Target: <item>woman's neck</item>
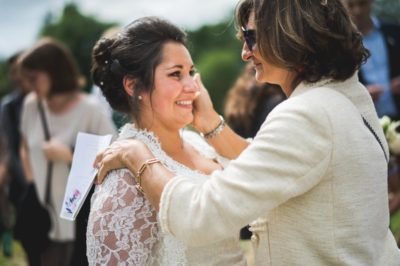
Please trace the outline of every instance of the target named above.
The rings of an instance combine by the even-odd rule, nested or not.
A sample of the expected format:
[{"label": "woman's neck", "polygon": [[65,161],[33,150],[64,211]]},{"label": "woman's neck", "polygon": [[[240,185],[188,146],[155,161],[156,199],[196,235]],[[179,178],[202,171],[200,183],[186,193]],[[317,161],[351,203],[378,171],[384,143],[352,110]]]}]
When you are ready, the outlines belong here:
[{"label": "woman's neck", "polygon": [[59,114],[69,111],[75,104],[77,101],[79,93],[75,92],[71,92],[71,93],[58,94],[50,96],[46,101],[48,106],[49,110],[54,113]]},{"label": "woman's neck", "polygon": [[285,80],[282,84],[278,84],[280,85],[282,90],[287,97],[291,97],[290,96],[294,90],[299,84],[301,82],[299,78],[298,80],[298,74],[294,72],[289,72]]},{"label": "woman's neck", "polygon": [[162,132],[158,131],[154,132],[157,136],[159,138],[162,149],[171,157],[174,158],[179,157],[179,155],[183,153],[185,149],[183,138],[181,136],[179,130],[178,131]]},{"label": "woman's neck", "polygon": [[139,128],[145,129],[154,133],[160,141],[161,147],[170,157],[174,157],[176,155],[181,153],[184,149],[184,142],[180,134],[180,130],[178,129],[169,128],[165,126],[158,123],[154,123],[149,124],[143,123],[138,123]]}]

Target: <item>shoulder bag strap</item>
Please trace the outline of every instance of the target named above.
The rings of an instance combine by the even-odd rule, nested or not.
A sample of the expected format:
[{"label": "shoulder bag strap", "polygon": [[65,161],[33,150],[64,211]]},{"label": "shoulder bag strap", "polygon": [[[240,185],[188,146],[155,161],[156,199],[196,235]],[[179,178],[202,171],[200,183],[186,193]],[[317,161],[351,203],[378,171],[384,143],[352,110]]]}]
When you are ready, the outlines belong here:
[{"label": "shoulder bag strap", "polygon": [[[53,163],[49,160],[48,159],[47,168],[46,182],[45,197],[45,203],[50,206],[52,206],[51,199],[52,176],[53,168]],[[45,140],[48,141],[50,140],[50,134],[48,125],[43,105],[40,99],[38,99],[38,107],[44,132]]]}]

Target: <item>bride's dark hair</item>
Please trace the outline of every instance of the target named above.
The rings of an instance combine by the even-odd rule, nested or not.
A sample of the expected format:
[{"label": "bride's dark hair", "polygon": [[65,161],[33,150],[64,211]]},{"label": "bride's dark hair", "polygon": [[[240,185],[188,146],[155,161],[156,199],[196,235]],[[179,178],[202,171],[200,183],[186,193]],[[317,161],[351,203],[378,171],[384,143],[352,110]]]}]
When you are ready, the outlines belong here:
[{"label": "bride's dark hair", "polygon": [[128,25],[114,38],[103,38],[98,41],[93,49],[92,56],[92,78],[95,85],[99,86],[107,100],[113,109],[131,115],[137,118],[139,110],[138,111],[137,97],[128,95],[123,88],[123,78],[127,75],[135,80],[135,95],[139,95],[142,90],[151,93],[154,87],[154,75],[156,67],[161,62],[163,45],[169,42],[173,42],[182,44],[186,47],[186,34],[173,24],[165,20],[155,17],[144,17],[134,21]]}]

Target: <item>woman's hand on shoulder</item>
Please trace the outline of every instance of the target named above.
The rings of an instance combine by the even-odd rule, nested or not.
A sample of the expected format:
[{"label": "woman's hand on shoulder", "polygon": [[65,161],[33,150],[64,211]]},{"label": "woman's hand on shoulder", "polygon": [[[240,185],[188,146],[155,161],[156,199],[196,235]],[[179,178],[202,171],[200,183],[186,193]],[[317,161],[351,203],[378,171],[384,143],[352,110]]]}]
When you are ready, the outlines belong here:
[{"label": "woman's hand on shoulder", "polygon": [[138,165],[147,159],[153,157],[151,153],[145,144],[138,140],[134,139],[124,139],[122,140],[118,140],[114,142],[107,148],[101,152],[97,155],[95,160],[94,165],[98,170],[96,183],[101,184],[109,171],[122,168],[128,168],[134,175],[137,171]]}]

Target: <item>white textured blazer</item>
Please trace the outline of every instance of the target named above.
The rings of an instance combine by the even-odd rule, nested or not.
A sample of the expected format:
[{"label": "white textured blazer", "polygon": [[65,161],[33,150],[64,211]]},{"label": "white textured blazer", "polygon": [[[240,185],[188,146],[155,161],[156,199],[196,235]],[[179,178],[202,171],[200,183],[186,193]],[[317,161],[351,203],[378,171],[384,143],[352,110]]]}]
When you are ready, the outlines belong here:
[{"label": "white textured blazer", "polygon": [[273,110],[248,148],[223,171],[216,171],[203,184],[197,184],[188,176],[177,176],[166,185],[160,203],[160,214],[163,230],[171,233],[189,244],[198,245],[219,240],[235,234],[243,226],[256,219],[252,224],[254,246],[256,247],[256,265],[400,265],[400,252],[389,229],[387,166],[383,150],[373,135],[363,123],[362,116],[367,120],[382,142],[386,155],[388,148],[371,99],[365,87],[358,82],[356,75],[344,82],[321,81],[315,84],[300,84],[288,99]]}]

